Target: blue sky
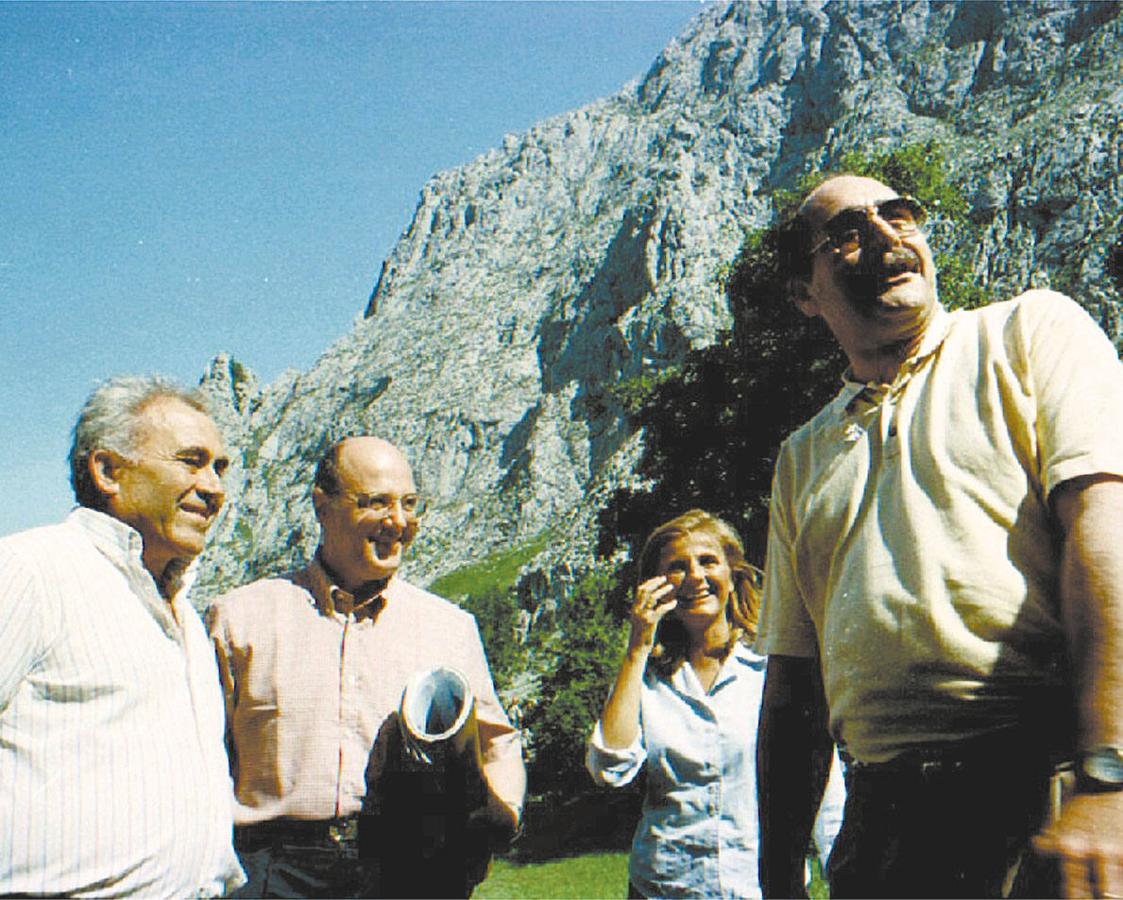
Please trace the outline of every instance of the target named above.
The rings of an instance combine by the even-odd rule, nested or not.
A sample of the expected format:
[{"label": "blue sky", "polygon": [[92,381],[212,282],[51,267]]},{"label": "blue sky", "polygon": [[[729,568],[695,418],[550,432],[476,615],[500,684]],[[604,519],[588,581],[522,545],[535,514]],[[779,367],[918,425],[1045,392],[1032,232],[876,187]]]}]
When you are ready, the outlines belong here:
[{"label": "blue sky", "polygon": [[612,94],[645,72],[661,49],[699,12],[698,2],[290,3],[0,3],[0,314],[0,382],[4,390],[0,470],[0,534],[59,520],[72,505],[65,460],[74,415],[96,381],[115,374],[161,372],[193,385],[217,353],[229,352],[268,382],[286,368],[305,369],[362,314],[382,261],[408,223],[421,187],[433,173],[462,164],[540,120]]}]

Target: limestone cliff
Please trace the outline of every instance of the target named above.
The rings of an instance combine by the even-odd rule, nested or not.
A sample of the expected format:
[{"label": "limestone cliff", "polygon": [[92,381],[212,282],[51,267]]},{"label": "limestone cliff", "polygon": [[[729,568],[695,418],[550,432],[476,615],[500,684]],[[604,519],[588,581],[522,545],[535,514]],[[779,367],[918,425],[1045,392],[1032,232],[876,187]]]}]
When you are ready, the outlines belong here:
[{"label": "limestone cliff", "polygon": [[[307,489],[314,459],[328,440],[352,432],[375,432],[408,449],[431,507],[413,554],[411,576],[422,582],[551,529],[552,542],[540,564],[559,575],[579,566],[589,551],[593,515],[606,491],[629,478],[640,441],[611,387],[675,361],[690,347],[704,346],[730,319],[715,274],[736,254],[744,229],[765,223],[772,214],[768,195],[814,164],[828,167],[849,149],[877,149],[933,137],[947,146],[984,236],[972,253],[977,276],[1000,294],[1047,283],[1072,292],[1120,342],[1120,299],[1104,268],[1123,221],[1123,20],[1118,2],[830,2],[754,2],[705,7],[640,80],[610,98],[540,124],[460,168],[439,174],[423,187],[413,221],[385,262],[362,321],[311,367],[264,387],[232,359],[218,357],[204,378],[236,453],[228,487],[230,504],[208,552],[203,594],[285,567],[310,552],[317,536]],[[957,235],[935,234],[946,247]]]}]

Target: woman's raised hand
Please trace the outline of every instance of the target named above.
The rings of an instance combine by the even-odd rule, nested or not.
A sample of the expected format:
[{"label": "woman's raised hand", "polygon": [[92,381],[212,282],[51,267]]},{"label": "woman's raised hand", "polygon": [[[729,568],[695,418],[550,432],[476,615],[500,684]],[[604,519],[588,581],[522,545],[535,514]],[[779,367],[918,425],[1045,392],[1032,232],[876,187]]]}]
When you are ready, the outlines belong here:
[{"label": "woman's raised hand", "polygon": [[630,616],[631,631],[629,644],[631,648],[650,650],[654,644],[658,624],[665,615],[676,607],[677,602],[674,598],[674,585],[664,576],[659,575],[645,581],[637,587],[635,599],[631,607]]}]

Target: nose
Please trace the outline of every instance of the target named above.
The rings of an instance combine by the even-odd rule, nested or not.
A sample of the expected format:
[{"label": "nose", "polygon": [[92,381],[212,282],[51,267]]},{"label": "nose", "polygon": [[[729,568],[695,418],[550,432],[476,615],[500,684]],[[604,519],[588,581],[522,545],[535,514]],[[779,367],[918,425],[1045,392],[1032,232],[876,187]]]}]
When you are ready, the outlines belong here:
[{"label": "nose", "polygon": [[405,511],[400,498],[395,500],[392,504],[388,506],[384,518],[390,521],[396,527],[403,531],[408,523]]},{"label": "nose", "polygon": [[871,243],[882,246],[892,246],[900,242],[900,234],[895,227],[880,215],[875,207],[867,210],[866,238]]},{"label": "nose", "polygon": [[697,560],[691,559],[685,573],[685,580],[694,583],[704,581],[705,575],[704,567]]},{"label": "nose", "polygon": [[217,511],[224,503],[225,491],[221,477],[213,465],[208,465],[199,470],[199,476],[195,486],[197,491]]}]

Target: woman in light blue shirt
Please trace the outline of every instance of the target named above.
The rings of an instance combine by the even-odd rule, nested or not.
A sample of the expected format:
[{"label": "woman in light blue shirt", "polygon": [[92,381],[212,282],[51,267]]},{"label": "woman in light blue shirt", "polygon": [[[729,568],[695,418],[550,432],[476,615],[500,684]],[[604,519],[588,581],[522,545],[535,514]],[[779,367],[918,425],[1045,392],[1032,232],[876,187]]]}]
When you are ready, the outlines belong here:
[{"label": "woman in light blue shirt", "polygon": [[[656,529],[648,538],[640,558],[640,581],[630,613],[631,630],[624,662],[588,745],[586,765],[596,781],[613,787],[627,784],[646,766],[646,794],[629,861],[630,897],[760,897],[755,769],[756,736],[766,660],[745,646],[755,635],[760,593],[760,572],[746,562],[740,538],[727,523],[703,511],[692,510]],[[841,805],[837,779],[831,804]]]}]

